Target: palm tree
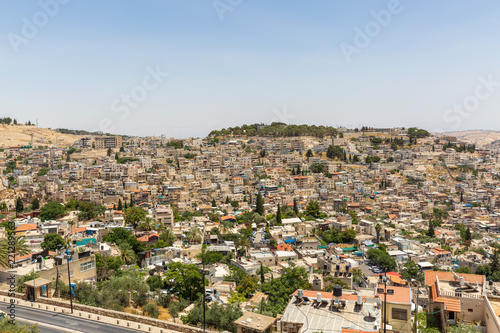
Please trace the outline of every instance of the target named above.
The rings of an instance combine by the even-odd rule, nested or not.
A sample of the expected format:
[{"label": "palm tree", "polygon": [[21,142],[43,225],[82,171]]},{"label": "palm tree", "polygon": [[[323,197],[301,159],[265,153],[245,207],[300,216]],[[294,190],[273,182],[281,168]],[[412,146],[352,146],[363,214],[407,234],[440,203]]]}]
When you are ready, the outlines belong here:
[{"label": "palm tree", "polygon": [[379,244],[380,236],[380,232],[382,228],[382,225],[379,223],[377,223],[375,227],[376,232],[377,236],[376,235],[377,244]]},{"label": "palm tree", "polygon": [[240,236],[237,240],[237,244],[235,244],[240,250],[244,250],[245,252],[245,256],[248,256],[248,250],[251,246],[250,239],[243,236]]},{"label": "palm tree", "polygon": [[159,239],[164,241],[165,243],[166,241],[167,246],[172,246],[176,239],[176,237],[173,232],[170,228],[167,228],[160,234]]},{"label": "palm tree", "polygon": [[121,253],[120,257],[123,262],[127,265],[128,265],[135,262],[136,258],[135,252],[133,250],[129,244],[125,243],[126,244],[122,244],[120,248]]},{"label": "palm tree", "polygon": [[194,226],[190,228],[190,230],[186,233],[186,237],[189,243],[197,243],[201,242],[202,238],[202,234],[199,229],[195,226]]},{"label": "palm tree", "polygon": [[144,222],[139,223],[139,225],[137,227],[138,230],[143,231],[150,231],[156,229],[156,225],[157,225],[156,221],[154,219],[150,217],[146,217]]},{"label": "palm tree", "polygon": [[[6,268],[10,266],[9,253],[15,253],[21,256],[26,255],[32,253],[31,249],[27,243],[24,237],[16,237],[10,238],[8,237],[0,240],[0,267]],[[8,244],[10,239],[14,241],[13,246]],[[14,252],[8,252],[12,250]]]},{"label": "palm tree", "polygon": [[224,221],[219,224],[220,234],[224,235],[228,233],[231,228],[230,226],[230,222],[226,221]]}]

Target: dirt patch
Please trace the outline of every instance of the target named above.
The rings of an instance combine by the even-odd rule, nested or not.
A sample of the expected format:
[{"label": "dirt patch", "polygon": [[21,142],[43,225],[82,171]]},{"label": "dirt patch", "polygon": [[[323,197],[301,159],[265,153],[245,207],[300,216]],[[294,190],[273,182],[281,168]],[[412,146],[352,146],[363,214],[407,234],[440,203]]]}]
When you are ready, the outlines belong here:
[{"label": "dirt patch", "polygon": [[31,134],[33,134],[33,147],[44,146],[49,146],[66,147],[71,145],[81,137],[81,136],[60,133],[50,129],[39,128],[35,126],[21,125],[10,125],[0,124],[0,147],[21,146],[25,145],[26,147],[31,141]]}]

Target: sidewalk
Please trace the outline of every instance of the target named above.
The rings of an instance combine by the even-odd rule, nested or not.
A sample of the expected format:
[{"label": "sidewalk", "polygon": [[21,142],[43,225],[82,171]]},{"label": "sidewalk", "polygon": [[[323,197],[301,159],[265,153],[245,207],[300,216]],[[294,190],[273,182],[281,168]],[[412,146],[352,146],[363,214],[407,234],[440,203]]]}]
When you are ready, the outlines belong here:
[{"label": "sidewalk", "polygon": [[[62,313],[69,316],[77,317],[88,320],[125,328],[134,329],[141,332],[164,333],[180,333],[175,331],[143,324],[109,317],[76,310],[71,315],[71,310],[68,308],[43,304],[35,302],[26,301],[21,299],[15,298],[17,306],[21,306],[36,309],[58,313]],[[10,302],[10,298],[4,296],[0,296],[0,300],[4,302]],[[73,332],[80,332],[76,330]]]}]

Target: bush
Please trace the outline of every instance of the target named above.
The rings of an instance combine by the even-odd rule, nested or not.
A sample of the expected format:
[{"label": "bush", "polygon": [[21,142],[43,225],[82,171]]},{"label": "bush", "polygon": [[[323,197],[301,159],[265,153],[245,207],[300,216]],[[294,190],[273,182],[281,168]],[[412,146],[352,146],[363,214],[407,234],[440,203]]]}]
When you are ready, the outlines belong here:
[{"label": "bush", "polygon": [[156,303],[157,303],[157,305],[162,307],[164,308],[168,308],[172,300],[172,296],[169,294],[160,294]]},{"label": "bush", "polygon": [[157,319],[160,313],[158,307],[153,303],[147,303],[143,308],[143,314],[146,314],[151,317]]}]

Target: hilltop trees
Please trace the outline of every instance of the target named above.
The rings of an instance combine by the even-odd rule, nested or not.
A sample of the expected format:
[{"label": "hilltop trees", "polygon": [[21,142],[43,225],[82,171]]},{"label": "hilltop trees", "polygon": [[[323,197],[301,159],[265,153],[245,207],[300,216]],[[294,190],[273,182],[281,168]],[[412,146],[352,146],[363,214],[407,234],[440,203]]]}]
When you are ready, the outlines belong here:
[{"label": "hilltop trees", "polygon": [[280,122],[274,122],[269,125],[261,124],[255,124],[224,128],[220,130],[214,130],[208,135],[213,138],[220,136],[225,136],[229,135],[242,136],[280,137],[314,136],[320,138],[327,136],[336,136],[337,132],[336,128],[329,126],[303,125],[290,125]]}]

